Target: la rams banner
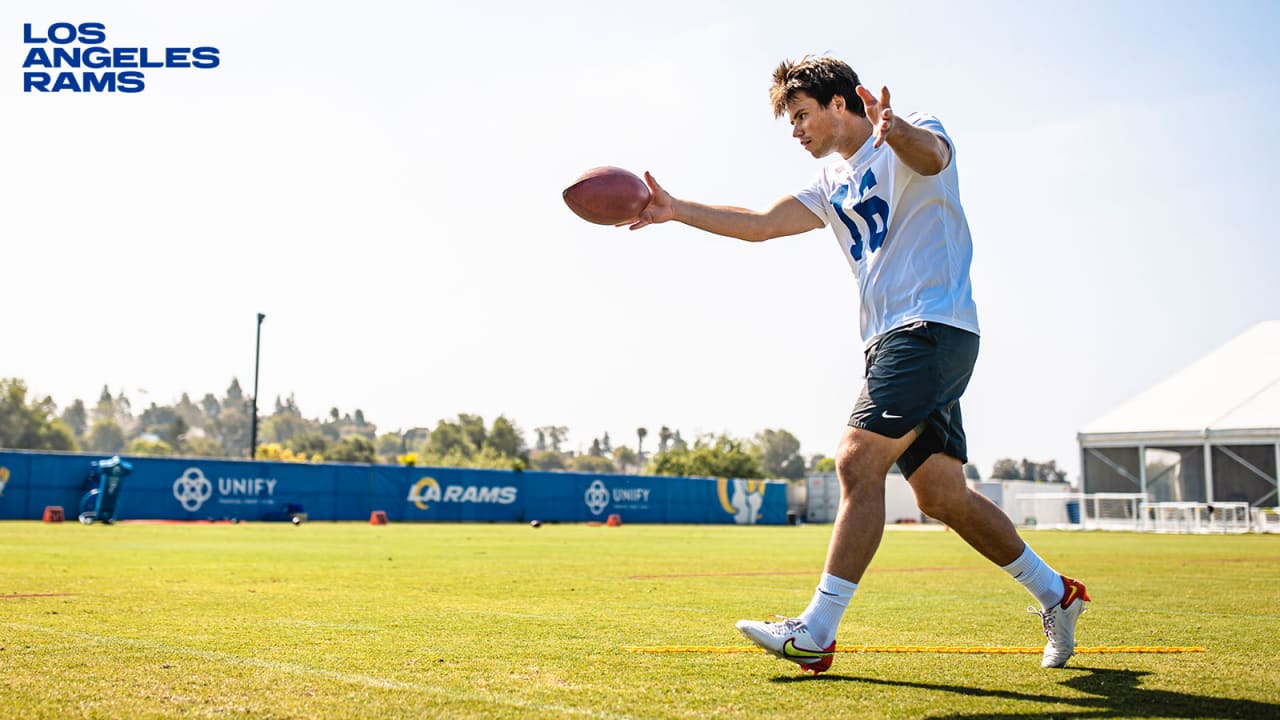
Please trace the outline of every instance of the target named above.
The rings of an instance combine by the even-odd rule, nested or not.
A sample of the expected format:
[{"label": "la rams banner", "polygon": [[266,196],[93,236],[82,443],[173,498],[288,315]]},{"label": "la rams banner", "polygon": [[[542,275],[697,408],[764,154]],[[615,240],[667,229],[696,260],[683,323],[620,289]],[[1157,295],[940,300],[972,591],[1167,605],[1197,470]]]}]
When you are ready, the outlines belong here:
[{"label": "la rams banner", "polygon": [[[514,522],[533,520],[572,522],[603,521],[616,513],[626,522],[661,523],[782,524],[786,523],[786,483],[757,480],[615,475],[344,464],[308,464],[192,458],[127,457],[131,472],[123,481],[115,512],[116,519],[233,520],[277,520],[302,512],[312,520],[366,520],[377,509],[394,521]],[[0,451],[0,519],[39,519],[45,506],[60,505],[72,517],[79,513],[86,494],[98,486],[90,462],[107,458],[100,455]]]}]

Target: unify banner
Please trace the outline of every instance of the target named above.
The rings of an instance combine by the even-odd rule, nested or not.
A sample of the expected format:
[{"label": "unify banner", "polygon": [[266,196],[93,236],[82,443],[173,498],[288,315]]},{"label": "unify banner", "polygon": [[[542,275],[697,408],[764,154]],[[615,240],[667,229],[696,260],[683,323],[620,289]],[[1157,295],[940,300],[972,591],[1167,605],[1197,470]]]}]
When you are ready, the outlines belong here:
[{"label": "unify banner", "polygon": [[[365,520],[377,509],[395,521],[601,521],[616,513],[627,522],[781,524],[787,522],[786,483],[757,480],[611,475],[369,465],[314,464],[175,458],[126,457],[133,470],[123,483],[116,511],[116,519],[213,519],[274,520],[301,512],[314,520]],[[70,517],[80,513],[83,496],[98,485],[89,463],[104,456],[4,451],[0,453],[0,519],[36,519],[47,505],[61,505]]]}]

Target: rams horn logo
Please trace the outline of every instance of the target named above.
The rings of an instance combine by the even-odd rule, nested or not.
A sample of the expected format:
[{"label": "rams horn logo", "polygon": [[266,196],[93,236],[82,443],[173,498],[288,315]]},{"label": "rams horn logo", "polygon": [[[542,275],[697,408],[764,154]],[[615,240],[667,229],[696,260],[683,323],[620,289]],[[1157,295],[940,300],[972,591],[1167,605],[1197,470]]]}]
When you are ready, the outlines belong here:
[{"label": "rams horn logo", "polygon": [[[766,480],[751,480],[719,478],[717,482],[718,497],[722,508],[725,512],[734,516],[735,524],[755,524],[760,515],[759,511],[767,485]],[[730,483],[732,483],[732,493],[730,493]]]},{"label": "rams horn logo", "polygon": [[419,509],[425,510],[429,508],[426,500],[439,500],[440,496],[440,490],[438,482],[432,477],[427,476],[422,478],[410,488],[407,500],[414,503]]}]

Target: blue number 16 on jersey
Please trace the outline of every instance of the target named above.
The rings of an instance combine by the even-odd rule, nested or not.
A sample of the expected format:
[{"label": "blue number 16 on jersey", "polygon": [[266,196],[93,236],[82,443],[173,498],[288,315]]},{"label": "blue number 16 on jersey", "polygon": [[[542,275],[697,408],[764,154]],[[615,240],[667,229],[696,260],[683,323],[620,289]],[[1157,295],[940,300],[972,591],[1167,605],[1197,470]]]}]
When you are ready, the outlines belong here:
[{"label": "blue number 16 on jersey", "polygon": [[[869,251],[873,253],[880,249],[887,231],[887,221],[889,213],[889,206],[886,200],[878,196],[866,194],[868,190],[876,188],[876,179],[873,173],[869,170],[863,175],[858,192],[860,199],[851,209],[865,222],[869,235],[867,242]],[[845,213],[844,204],[849,195],[851,184],[838,187],[831,197],[830,201],[840,219],[849,230],[852,240],[849,250],[854,260],[862,260],[862,234],[854,220]]]}]

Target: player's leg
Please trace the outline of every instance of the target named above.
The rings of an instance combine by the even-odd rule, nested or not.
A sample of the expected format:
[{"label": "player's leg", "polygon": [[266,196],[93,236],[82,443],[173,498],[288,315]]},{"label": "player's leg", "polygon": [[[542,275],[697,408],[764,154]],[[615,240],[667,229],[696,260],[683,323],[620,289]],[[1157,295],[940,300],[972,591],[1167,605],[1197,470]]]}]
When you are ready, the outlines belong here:
[{"label": "player's leg", "polygon": [[963,461],[966,457],[966,443],[958,400],[952,405],[935,411],[920,436],[898,461],[915,493],[918,507],[926,514],[946,524],[982,555],[1006,571],[1036,598],[1041,608],[1038,612],[1047,641],[1042,659],[1043,667],[1062,667],[1074,653],[1076,624],[1088,598],[1083,584],[1061,575],[1041,559],[1022,539],[1006,514],[984,496],[969,487],[963,476]]},{"label": "player's leg", "polygon": [[959,401],[969,383],[978,353],[978,337],[963,330],[943,325],[929,325],[928,330],[934,352],[932,369],[936,378],[937,394],[912,443],[904,449],[897,463],[911,485],[921,511],[953,528],[967,542],[991,561],[1001,566],[1011,563],[1021,554],[1024,544],[1007,516],[985,497],[969,488],[963,474],[963,464],[967,459],[967,444]]},{"label": "player's leg", "polygon": [[824,571],[828,574],[855,583],[859,582],[880,544],[885,524],[885,484],[887,474],[902,453],[915,439],[914,430],[899,438],[892,438],[861,428],[849,427],[843,436],[836,456],[838,476],[841,484],[841,498],[828,549]]},{"label": "player's leg", "polygon": [[939,452],[930,455],[908,478],[916,498],[917,505],[923,513],[945,524],[987,559],[1000,566],[1005,566],[1015,561],[1026,547],[1008,516],[986,497],[968,487],[963,474],[963,464],[958,458]]},{"label": "player's leg", "polygon": [[1083,583],[1063,576],[1047,564],[1022,539],[1005,513],[984,496],[966,486],[960,460],[942,453],[935,453],[909,476],[920,509],[926,514],[944,523],[981,554],[1006,571],[1035,597],[1042,610],[1030,609],[1040,616],[1047,641],[1042,658],[1042,667],[1063,667],[1074,653],[1076,624],[1089,598]]},{"label": "player's leg", "polygon": [[887,473],[899,455],[914,440],[917,426],[932,410],[935,397],[932,338],[925,322],[885,334],[866,353],[866,380],[837,451],[836,464],[843,494],[827,552],[826,569],[807,609],[797,618],[774,623],[741,620],[736,627],[756,644],[779,657],[798,664],[817,673],[830,667],[837,627],[863,573],[880,544],[884,526],[884,485]]},{"label": "player's leg", "polygon": [[901,438],[891,438],[860,428],[846,429],[837,453],[837,472],[841,482],[841,499],[828,549],[825,571],[809,605],[798,618],[782,618],[777,622],[741,620],[737,624],[738,630],[760,647],[780,658],[789,660],[812,672],[822,672],[830,667],[839,623],[863,574],[879,546],[885,523],[884,486],[887,473],[898,456],[914,437],[911,433]]},{"label": "player's leg", "polygon": [[864,573],[880,545],[885,526],[885,485],[887,473],[902,452],[915,438],[914,430],[899,438],[893,438],[860,428],[850,427],[844,434],[837,455],[837,470],[841,485],[841,498],[828,548],[824,572],[809,604],[798,618],[806,624],[819,646],[833,645],[840,622]]}]

